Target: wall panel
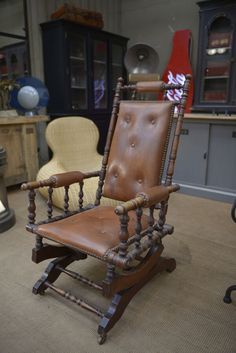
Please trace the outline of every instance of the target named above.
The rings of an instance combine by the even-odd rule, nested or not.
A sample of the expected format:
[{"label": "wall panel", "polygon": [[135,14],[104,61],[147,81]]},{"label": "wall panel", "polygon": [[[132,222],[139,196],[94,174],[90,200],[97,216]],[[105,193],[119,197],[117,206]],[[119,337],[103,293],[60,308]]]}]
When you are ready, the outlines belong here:
[{"label": "wall panel", "polygon": [[173,35],[175,31],[179,30],[188,29],[192,30],[193,40],[192,66],[195,68],[197,55],[198,33],[198,7],[195,0],[135,0],[121,0],[121,34],[130,38],[128,45],[129,47],[138,43],[143,43],[152,46],[158,53],[160,58],[159,69],[159,73],[163,72],[168,62],[171,52]]}]

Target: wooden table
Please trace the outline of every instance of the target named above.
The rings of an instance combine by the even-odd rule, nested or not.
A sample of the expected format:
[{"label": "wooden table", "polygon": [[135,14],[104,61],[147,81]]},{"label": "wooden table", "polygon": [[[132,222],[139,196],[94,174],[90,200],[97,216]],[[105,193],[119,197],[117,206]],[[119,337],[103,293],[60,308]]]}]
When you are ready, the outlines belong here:
[{"label": "wooden table", "polygon": [[0,116],[0,145],[7,151],[7,163],[5,175],[5,182],[6,186],[15,185],[27,181],[35,180],[39,168],[38,157],[38,151],[36,127],[37,122],[48,121],[48,117],[44,115],[31,116],[33,117],[23,116]]}]

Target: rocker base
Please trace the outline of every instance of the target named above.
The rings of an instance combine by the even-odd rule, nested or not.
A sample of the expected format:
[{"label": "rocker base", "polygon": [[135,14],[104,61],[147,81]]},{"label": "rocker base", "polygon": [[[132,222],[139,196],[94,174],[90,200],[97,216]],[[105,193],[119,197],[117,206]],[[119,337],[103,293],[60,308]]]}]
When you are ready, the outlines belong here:
[{"label": "rocker base", "polygon": [[159,262],[150,270],[148,274],[135,285],[130,288],[124,290],[115,294],[109,307],[107,312],[102,319],[98,327],[98,333],[100,337],[99,344],[103,344],[105,342],[107,334],[115,324],[121,317],[127,306],[136,293],[155,275],[163,271],[172,272],[176,267],[176,261],[172,258],[168,259],[160,256]]},{"label": "rocker base", "polygon": [[32,290],[33,294],[44,294],[44,292],[47,288],[46,282],[53,283],[57,280],[60,275],[62,271],[56,267],[60,267],[63,269],[76,260],[83,259],[87,257],[85,254],[79,253],[75,256],[76,255],[71,255],[59,258],[56,259],[49,263],[49,264],[39,280],[34,285]]},{"label": "rocker base", "polygon": [[[106,313],[104,314],[98,309],[86,303],[82,300],[52,285],[58,278],[62,272],[71,275],[73,274],[74,278],[78,277],[77,279],[81,280],[80,275],[75,276],[72,271],[63,271],[67,266],[76,260],[85,259],[86,255],[82,253],[75,254],[58,258],[54,260],[49,264],[39,280],[35,284],[32,290],[34,294],[44,294],[45,290],[49,287],[59,294],[72,301],[84,308],[93,312],[99,316],[102,316],[101,320],[98,327],[98,343],[102,344],[106,341],[107,334],[121,317],[129,303],[136,293],[155,275],[163,271],[172,272],[176,267],[176,261],[172,258],[165,258],[160,256],[157,258],[153,267],[146,271],[139,277],[137,282],[132,286],[116,293],[113,297],[110,305]],[[83,278],[82,282],[102,291],[102,287],[99,286],[88,280]]]}]

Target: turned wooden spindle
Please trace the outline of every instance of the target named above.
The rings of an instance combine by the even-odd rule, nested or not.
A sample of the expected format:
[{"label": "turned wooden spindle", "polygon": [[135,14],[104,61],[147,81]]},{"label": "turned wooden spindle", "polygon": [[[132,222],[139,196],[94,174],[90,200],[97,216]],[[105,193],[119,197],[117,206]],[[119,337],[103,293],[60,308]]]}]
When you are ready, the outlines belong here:
[{"label": "turned wooden spindle", "polygon": [[182,97],[181,102],[179,105],[177,121],[175,129],[174,138],[172,144],[168,165],[165,183],[166,187],[172,184],[172,180],[174,172],[175,163],[178,149],[180,137],[183,121],[184,116],[184,112],[186,105],[186,104],[189,88],[191,77],[190,75],[186,75],[186,79],[184,84]]},{"label": "turned wooden spindle", "polygon": [[41,236],[37,235],[36,234],[35,249],[37,250],[41,249],[43,246],[43,241]]},{"label": "turned wooden spindle", "polygon": [[[171,113],[171,115],[169,123],[167,136],[166,140],[162,157],[162,162],[160,171],[159,184],[162,184],[162,179],[164,171],[166,158],[169,144],[170,137],[173,123],[174,113],[175,109],[175,105],[173,105]],[[171,184],[172,183],[168,184],[171,185]]]},{"label": "turned wooden spindle", "polygon": [[111,283],[114,278],[115,274],[115,266],[114,264],[110,264],[110,262],[107,266],[107,271],[105,279],[106,282]]},{"label": "turned wooden spindle", "polygon": [[102,191],[106,174],[107,165],[109,153],[115,128],[118,115],[119,104],[120,100],[120,94],[123,83],[123,79],[119,77],[114,97],[113,106],[111,115],[111,119],[107,136],[106,145],[105,144],[104,155],[102,161],[102,166],[99,178],[98,187],[96,194],[96,197],[95,206],[99,206],[102,195]]},{"label": "turned wooden spindle", "polygon": [[136,230],[135,239],[135,246],[136,248],[140,247],[140,242],[142,237],[141,234],[142,229],[142,225],[141,221],[143,212],[141,207],[138,207],[136,211],[136,225],[135,232]]},{"label": "turned wooden spindle", "polygon": [[[28,221],[31,226],[35,224],[36,218],[36,206],[35,201],[36,193],[34,189],[30,189],[28,195],[29,202],[28,207]],[[42,248],[43,246],[42,236],[36,235],[36,240],[35,247],[37,250]]]},{"label": "turned wooden spindle", "polygon": [[36,213],[36,206],[35,201],[36,193],[34,189],[30,189],[28,195],[29,204],[28,205],[28,220],[29,224],[33,224],[35,223]]},{"label": "turned wooden spindle", "polygon": [[162,200],[161,205],[159,213],[159,218],[157,224],[157,230],[161,232],[162,231],[166,221],[166,216],[168,208],[168,200],[164,201],[163,202]]},{"label": "turned wooden spindle", "polygon": [[128,244],[127,241],[129,236],[128,229],[128,225],[129,217],[127,213],[126,212],[120,216],[120,232],[119,237],[120,241],[119,248],[119,256],[121,257],[125,257],[127,253]]},{"label": "turned wooden spindle", "polygon": [[102,291],[102,286],[87,278],[81,275],[80,274],[70,270],[64,268],[58,265],[58,266],[55,267],[60,271],[77,280],[95,289]]},{"label": "turned wooden spindle", "polygon": [[66,299],[67,299],[81,307],[91,312],[92,312],[100,317],[104,316],[103,315],[103,312],[99,309],[93,306],[82,299],[78,298],[67,291],[65,291],[53,285],[47,281],[46,283],[45,281],[45,285],[50,288],[58,294]]},{"label": "turned wooden spindle", "polygon": [[154,210],[155,206],[153,206],[149,208],[148,226],[148,237],[151,241],[153,235],[153,231],[154,219]]},{"label": "turned wooden spindle", "polygon": [[53,214],[53,204],[52,199],[53,189],[54,188],[50,187],[48,189],[48,194],[47,207],[47,211],[48,219],[51,219]]},{"label": "turned wooden spindle", "polygon": [[79,184],[80,188],[79,193],[79,210],[81,211],[83,208],[83,197],[84,195],[83,190],[84,182],[80,182]]},{"label": "turned wooden spindle", "polygon": [[64,186],[65,193],[64,196],[64,214],[66,215],[69,211],[69,186]]}]

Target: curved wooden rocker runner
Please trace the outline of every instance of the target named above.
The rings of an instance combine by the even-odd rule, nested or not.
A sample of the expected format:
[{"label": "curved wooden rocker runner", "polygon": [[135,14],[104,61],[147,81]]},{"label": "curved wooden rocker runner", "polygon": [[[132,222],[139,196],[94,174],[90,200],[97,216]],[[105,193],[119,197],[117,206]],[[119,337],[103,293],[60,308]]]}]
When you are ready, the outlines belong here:
[{"label": "curved wooden rocker runner", "polygon": [[[49,288],[59,295],[92,312],[101,318],[98,328],[100,345],[105,341],[107,334],[120,318],[131,299],[156,273],[164,271],[173,271],[176,266],[175,260],[162,257],[163,247],[162,240],[166,235],[173,233],[173,226],[166,224],[169,195],[179,189],[178,185],[172,184],[172,179],[190,80],[190,76],[187,76],[183,85],[166,84],[162,82],[139,82],[134,85],[124,85],[122,79],[118,79],[110,124],[101,171],[83,173],[78,171],[52,175],[49,179],[23,184],[21,189],[29,191],[28,222],[26,229],[36,235],[36,244],[31,255],[35,264],[50,258],[55,258],[48,266],[33,288],[33,294],[42,294]],[[54,285],[61,272],[99,291],[103,296],[112,298],[110,306],[105,313],[94,305]],[[102,283],[97,283],[67,268],[72,262],[86,259],[89,255],[107,264],[107,273]],[[48,188],[47,219],[36,223],[36,189],[43,187]],[[98,187],[93,205],[83,206],[83,184],[85,179],[99,177]],[[121,95],[127,90],[133,93],[156,93],[163,92],[164,101],[129,101],[121,100]],[[59,216],[53,216],[53,189],[64,186],[64,213]],[[69,186],[75,183],[79,183],[78,210],[69,211]],[[170,102],[165,100],[167,89],[183,89],[182,99],[178,102]],[[99,205],[102,197],[124,201],[121,205],[115,207]],[[178,111],[173,141],[169,141],[173,120],[175,106],[178,106]],[[58,245],[43,243],[43,238],[56,242]],[[144,207],[148,209],[148,215],[142,211]],[[169,144],[169,159],[166,158]],[[166,176],[162,177],[164,169]]]}]

